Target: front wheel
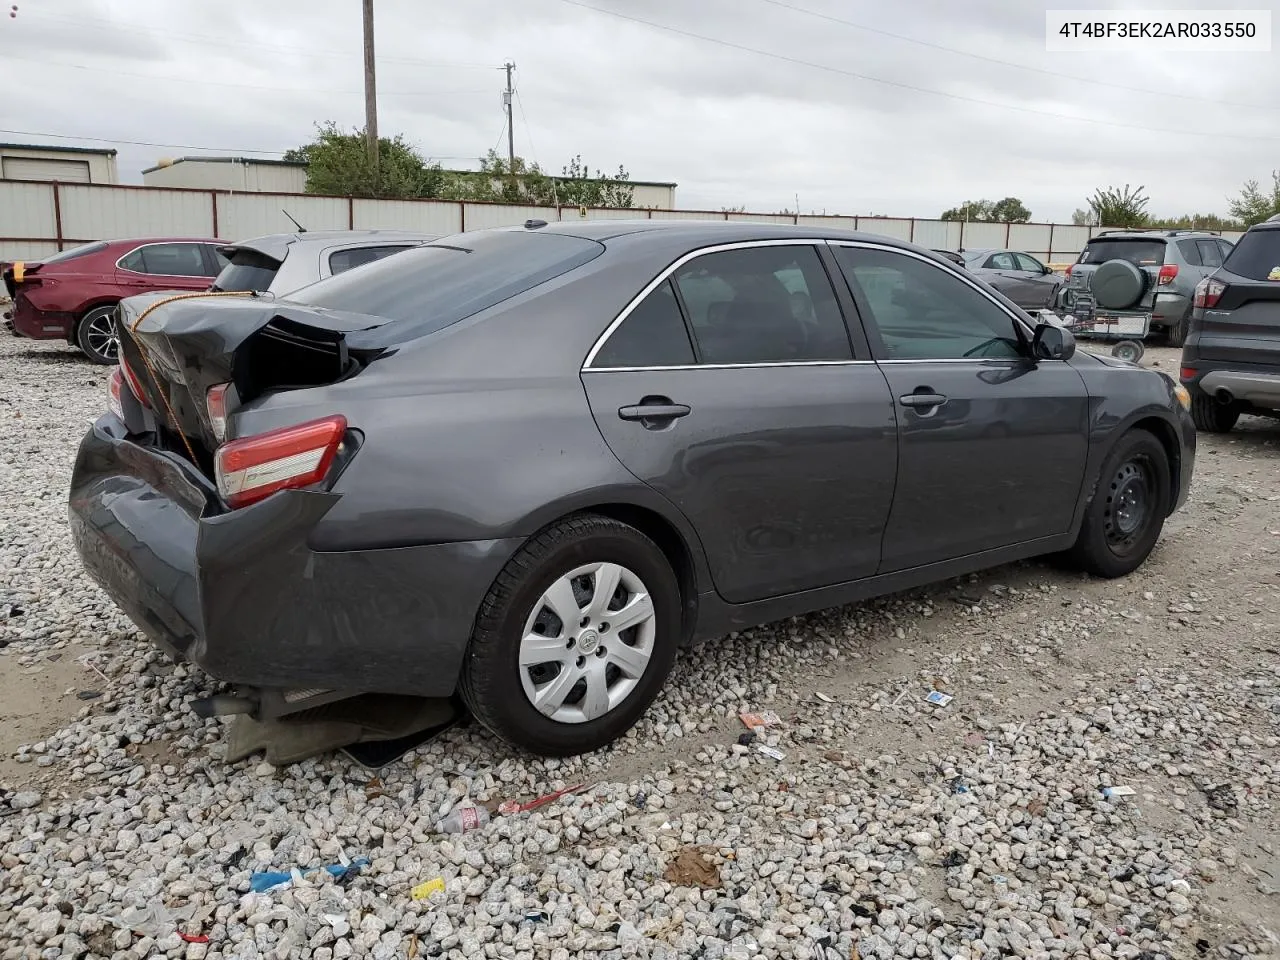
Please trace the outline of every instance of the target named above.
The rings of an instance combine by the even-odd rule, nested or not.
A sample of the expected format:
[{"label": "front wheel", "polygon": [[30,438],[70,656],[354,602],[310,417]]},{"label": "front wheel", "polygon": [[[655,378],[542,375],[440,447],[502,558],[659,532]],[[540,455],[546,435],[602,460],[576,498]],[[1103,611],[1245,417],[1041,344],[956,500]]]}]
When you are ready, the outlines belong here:
[{"label": "front wheel", "polygon": [[108,365],[116,364],[118,357],[118,338],[115,321],[116,305],[107,305],[95,308],[87,312],[81,319],[76,328],[76,343],[95,364]]},{"label": "front wheel", "polygon": [[508,742],[543,756],[565,756],[592,751],[612,742],[633,726],[658,694],[670,670],[680,637],[681,597],[675,576],[663,552],[644,534],[630,526],[602,516],[580,515],[557,523],[535,536],[509,561],[483,601],[463,666],[459,692],[479,722]]},{"label": "front wheel", "polygon": [[1094,575],[1110,578],[1125,576],[1140,566],[1150,554],[1160,535],[1172,498],[1172,475],[1168,454],[1157,438],[1144,430],[1132,430],[1120,439],[1103,463],[1093,497],[1088,505],[1078,538],[1068,554],[1075,565]]}]

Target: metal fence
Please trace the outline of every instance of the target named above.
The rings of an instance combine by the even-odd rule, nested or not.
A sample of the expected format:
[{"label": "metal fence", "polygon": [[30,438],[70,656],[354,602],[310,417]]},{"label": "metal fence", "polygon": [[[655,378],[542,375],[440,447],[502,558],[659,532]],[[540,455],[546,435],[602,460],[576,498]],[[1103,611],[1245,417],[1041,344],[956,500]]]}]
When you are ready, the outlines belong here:
[{"label": "metal fence", "polygon": [[[160,236],[215,237],[231,241],[295,229],[284,210],[310,229],[403,229],[445,235],[474,229],[521,224],[527,219],[560,220],[629,218],[674,219],[710,219],[785,223],[850,229],[885,235],[937,249],[1011,248],[1025,251],[1047,263],[1073,262],[1089,238],[1101,228],[1045,223],[969,223],[913,218],[736,213],[691,210],[607,209],[515,205],[434,200],[378,200],[277,193],[239,193],[218,190],[14,181],[0,181],[0,259],[38,259],[78,244],[95,240]],[[1242,234],[1223,233],[1230,240]]]}]

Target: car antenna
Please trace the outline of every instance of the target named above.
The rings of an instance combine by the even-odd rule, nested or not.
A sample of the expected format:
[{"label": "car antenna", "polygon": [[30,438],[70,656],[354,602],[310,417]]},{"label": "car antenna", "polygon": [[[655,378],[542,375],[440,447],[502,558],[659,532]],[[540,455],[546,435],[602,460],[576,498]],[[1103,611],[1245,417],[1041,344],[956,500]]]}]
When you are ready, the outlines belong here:
[{"label": "car antenna", "polygon": [[306,233],[306,228],[299,223],[288,211],[282,208],[282,213],[293,223],[300,233]]}]

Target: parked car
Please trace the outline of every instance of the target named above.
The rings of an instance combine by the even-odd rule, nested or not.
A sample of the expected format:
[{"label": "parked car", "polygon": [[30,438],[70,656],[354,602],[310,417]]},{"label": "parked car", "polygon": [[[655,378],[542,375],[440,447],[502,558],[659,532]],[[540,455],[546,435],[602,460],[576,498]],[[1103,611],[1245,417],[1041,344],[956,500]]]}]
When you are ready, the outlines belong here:
[{"label": "parked car", "polygon": [[434,235],[395,231],[362,230],[358,231],[312,231],[270,235],[223,246],[219,250],[227,263],[214,282],[213,289],[219,291],[256,291],[282,295],[322,279],[402,251],[420,243],[438,238]]},{"label": "parked car", "polygon": [[1037,311],[1053,309],[1057,302],[1060,290],[1066,281],[1064,276],[1057,274],[1038,260],[1025,252],[1001,249],[962,250],[963,263],[970,272],[987,282],[1025,310]]},{"label": "parked car", "polygon": [[216,249],[222,241],[210,239],[174,238],[147,238],[93,242],[72,248],[38,261],[17,261],[3,268],[3,283],[14,304],[4,315],[15,335],[38,339],[64,339],[77,346],[96,364],[115,364],[117,347],[114,318],[116,304],[125,297],[153,290],[206,290],[224,264]]},{"label": "parked car", "polygon": [[1077,298],[1088,298],[1098,318],[1141,319],[1154,331],[1163,330],[1171,346],[1182,346],[1186,338],[1195,289],[1203,278],[1217,269],[1231,252],[1232,243],[1211,232],[1187,230],[1105,230],[1088,241],[1077,262],[1068,268],[1067,305]]},{"label": "parked car", "polygon": [[1198,428],[1219,434],[1231,431],[1242,413],[1280,416],[1280,214],[1250,228],[1228,255],[1222,267],[1197,284],[1188,334],[1182,353],[1180,377],[1191,393],[1193,417]]},{"label": "parked car", "polygon": [[963,256],[957,252],[943,249],[933,249],[932,252],[953,263],[958,266],[965,267],[965,261]]},{"label": "parked car", "polygon": [[[537,753],[560,756],[598,748],[626,732],[656,696],[682,643],[1034,556],[1065,551],[1085,571],[1121,577],[1142,564],[1191,483],[1196,438],[1186,391],[1160,373],[1075,351],[1069,330],[1033,322],[1007,299],[920,248],[881,236],[772,224],[644,220],[544,223],[451,236],[272,300],[135,298],[122,304],[123,347],[108,412],[86,434],[70,486],[71,533],[88,571],[155,642],[240,690],[216,709],[272,717],[360,693],[447,697],[459,690],[475,716],[503,738]],[[151,380],[142,353],[168,358]]]}]

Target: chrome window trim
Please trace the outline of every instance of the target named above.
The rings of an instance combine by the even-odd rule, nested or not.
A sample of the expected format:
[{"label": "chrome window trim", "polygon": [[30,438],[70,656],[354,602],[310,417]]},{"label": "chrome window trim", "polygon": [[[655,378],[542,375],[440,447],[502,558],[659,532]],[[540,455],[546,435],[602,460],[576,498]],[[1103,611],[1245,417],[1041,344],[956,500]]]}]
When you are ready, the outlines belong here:
[{"label": "chrome window trim", "polygon": [[[979,286],[972,277],[943,269],[937,262],[914,251],[871,242],[848,240],[827,240],[827,245],[834,246],[873,249],[913,258],[929,266],[952,279],[957,279],[991,302],[995,307],[1007,316],[1027,334],[1028,342],[1034,336],[1034,330],[1020,317],[1011,311],[988,291]],[[983,358],[937,358],[933,360],[911,360],[906,362],[970,362],[974,359],[985,359]],[[904,362],[904,361],[885,360],[879,362]],[[1013,359],[1015,358],[984,358],[986,359]]]},{"label": "chrome window trim", "polygon": [[[580,368],[580,372],[633,369],[647,369],[610,367],[591,368],[591,364],[603,346],[616,330],[642,301],[655,289],[668,279],[679,268],[690,261],[704,255],[735,250],[779,246],[797,246],[816,247],[826,241],[819,238],[799,238],[741,241],[698,248],[679,257],[643,288],[623,309],[596,340]],[[729,365],[735,367],[792,365],[796,363],[776,361],[756,364]],[[675,369],[686,367],[703,368],[711,365],[693,363],[666,368]],[[851,361],[800,361],[800,363],[846,363]]]},{"label": "chrome window trim", "polygon": [[[948,270],[930,258],[911,250],[885,244],[867,241],[820,238],[787,238],[752,241],[742,241],[699,248],[682,255],[650,281],[623,309],[596,340],[580,368],[580,373],[625,372],[653,372],[692,369],[743,369],[761,367],[833,366],[920,363],[1012,363],[1024,358],[995,358],[991,357],[895,359],[780,361],[728,364],[688,364],[630,367],[591,367],[592,362],[609,338],[643,300],[683,265],[700,256],[725,251],[770,246],[841,246],[879,250],[914,258],[971,287],[1022,328],[1029,343],[1035,332],[1024,321],[973,281],[969,276]],[[1066,361],[1042,359],[1037,363]]]},{"label": "chrome window trim", "polygon": [[[115,263],[116,268],[139,276],[152,277],[164,277],[169,276],[196,279],[205,278],[204,274],[189,275],[185,274],[154,274],[135,270],[121,266],[121,261],[139,251],[151,246],[169,245],[216,246],[203,241],[166,241],[162,240],[141,244],[122,255]],[[211,284],[216,276],[208,278]]]}]

